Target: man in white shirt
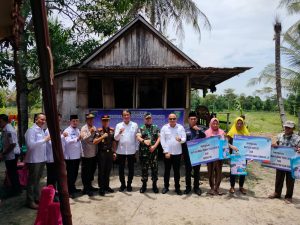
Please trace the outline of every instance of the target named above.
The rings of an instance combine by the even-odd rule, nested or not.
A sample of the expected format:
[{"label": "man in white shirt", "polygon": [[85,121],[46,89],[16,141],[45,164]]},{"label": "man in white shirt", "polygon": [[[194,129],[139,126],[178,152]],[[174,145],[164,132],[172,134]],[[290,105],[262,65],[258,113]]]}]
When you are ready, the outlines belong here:
[{"label": "man in white shirt", "polygon": [[83,187],[83,194],[87,194],[89,196],[93,196],[93,192],[99,190],[96,188],[92,187],[92,182],[94,179],[94,175],[97,167],[97,163],[96,154],[97,147],[98,146],[93,143],[94,135],[95,137],[96,128],[94,125],[94,118],[95,116],[91,113],[87,114],[86,115],[86,123],[81,129],[82,145],[82,149],[83,151],[81,161],[82,159],[81,170],[81,175]]},{"label": "man in white shirt", "polygon": [[25,137],[27,148],[27,152],[24,160],[28,168],[29,172],[27,190],[27,205],[29,208],[36,209],[38,208],[39,199],[40,195],[40,179],[42,178],[43,172],[47,158],[46,155],[46,142],[50,141],[50,136],[45,134],[43,128],[46,122],[46,116],[42,113],[36,114],[35,124],[25,132]]},{"label": "man in white shirt", "polygon": [[163,195],[169,191],[169,185],[171,165],[173,167],[175,186],[175,190],[178,195],[182,195],[180,188],[180,165],[182,150],[182,145],[186,140],[186,135],[185,130],[183,126],[177,123],[177,118],[176,114],[172,113],[168,116],[169,123],[163,126],[161,130],[161,139],[160,139],[164,154],[165,159],[164,160],[165,164],[164,181],[164,187],[162,191]]},{"label": "man in white shirt", "polygon": [[[47,160],[46,164],[47,172],[47,186],[49,185],[53,185],[56,189],[57,191],[58,179],[58,174],[55,168],[54,161],[52,145],[52,143],[53,142],[49,141],[46,144],[46,152]],[[65,137],[61,130],[60,129],[61,134],[61,138],[62,146],[63,152],[64,150],[64,137]],[[62,115],[60,114],[58,114],[58,122],[60,123]],[[48,129],[44,132],[47,136],[51,134],[50,133]],[[66,133],[65,134],[66,136]]]},{"label": "man in white shirt", "polygon": [[20,185],[19,178],[17,171],[17,166],[18,156],[20,153],[20,149],[18,143],[17,134],[15,130],[11,124],[9,123],[9,119],[7,115],[3,114],[0,114],[0,127],[2,130],[2,150],[3,150],[0,154],[0,160],[4,159],[6,168],[7,175],[11,183],[11,193],[14,195],[21,193],[21,189]]},{"label": "man in white shirt", "polygon": [[114,138],[118,143],[117,146],[117,158],[119,165],[119,178],[121,185],[119,191],[122,192],[126,189],[125,179],[124,172],[125,162],[127,158],[128,165],[128,172],[127,191],[131,193],[132,189],[131,184],[133,179],[134,173],[134,168],[135,154],[138,149],[139,145],[136,136],[138,128],[137,123],[130,121],[131,117],[131,112],[126,109],[122,113],[123,122],[117,124],[115,131]]},{"label": "man in white shirt", "polygon": [[66,133],[65,142],[65,149],[64,154],[66,165],[67,175],[68,189],[70,197],[73,198],[75,197],[75,194],[81,192],[81,190],[76,188],[75,184],[77,179],[80,162],[81,154],[82,150],[81,143],[81,139],[80,131],[78,128],[79,123],[78,116],[76,115],[70,115],[70,126],[64,130],[64,133]]}]

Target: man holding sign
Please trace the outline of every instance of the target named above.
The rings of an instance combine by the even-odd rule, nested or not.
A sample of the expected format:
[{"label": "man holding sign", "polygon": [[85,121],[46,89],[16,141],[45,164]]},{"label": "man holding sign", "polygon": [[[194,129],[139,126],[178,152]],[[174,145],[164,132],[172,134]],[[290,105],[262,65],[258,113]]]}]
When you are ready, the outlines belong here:
[{"label": "man holding sign", "polygon": [[[290,171],[286,171],[277,169],[276,170],[275,192],[271,195],[268,197],[271,199],[277,198],[281,198],[281,196],[285,175],[286,177],[286,185],[287,189],[286,193],[285,198],[286,203],[291,203],[293,194],[294,184],[295,181]],[[284,124],[284,132],[278,135],[277,139],[277,143],[272,145],[272,147],[284,146],[291,147],[295,148],[296,151],[300,153],[300,136],[299,136],[293,132],[295,128],[295,123],[292,121],[286,121]]]},{"label": "man holding sign", "polygon": [[[199,187],[200,183],[200,168],[201,164],[194,166],[191,165],[187,144],[185,142],[182,147],[183,149],[183,155],[184,157],[186,174],[185,175],[186,189],[183,194],[189,194],[191,191],[191,173],[193,169],[194,175],[194,193],[198,195],[201,195],[202,191]],[[203,138],[205,137],[205,135],[203,131],[202,132],[200,126],[197,126],[197,120],[196,113],[194,112],[190,112],[188,118],[189,126],[185,128],[186,135],[187,137],[187,141]]]}]

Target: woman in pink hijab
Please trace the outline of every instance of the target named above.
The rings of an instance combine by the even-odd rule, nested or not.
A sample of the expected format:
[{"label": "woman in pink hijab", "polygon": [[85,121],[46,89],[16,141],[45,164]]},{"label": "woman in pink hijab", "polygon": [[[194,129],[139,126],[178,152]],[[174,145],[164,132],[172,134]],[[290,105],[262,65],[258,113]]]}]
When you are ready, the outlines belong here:
[{"label": "woman in pink hijab", "polygon": [[[211,195],[221,195],[223,194],[219,189],[222,177],[222,168],[223,162],[222,160],[218,160],[218,161],[211,162],[207,164],[208,172],[209,182],[211,189],[208,193]],[[221,129],[219,127],[219,120],[216,118],[212,118],[209,125],[209,129],[205,131],[206,137],[217,136],[224,136],[225,134],[225,132]]]}]

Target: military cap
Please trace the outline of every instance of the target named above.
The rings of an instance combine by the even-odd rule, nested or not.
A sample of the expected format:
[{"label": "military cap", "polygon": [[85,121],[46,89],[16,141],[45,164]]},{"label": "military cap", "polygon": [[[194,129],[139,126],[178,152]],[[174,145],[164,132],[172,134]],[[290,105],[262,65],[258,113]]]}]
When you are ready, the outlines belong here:
[{"label": "military cap", "polygon": [[100,118],[103,120],[110,120],[110,119],[109,115],[104,115]]},{"label": "military cap", "polygon": [[91,113],[87,113],[89,114],[86,114],[86,119],[90,119],[95,117],[95,115]]},{"label": "military cap", "polygon": [[144,114],[144,118],[147,119],[148,118],[152,118],[152,114],[149,112],[148,112]]}]

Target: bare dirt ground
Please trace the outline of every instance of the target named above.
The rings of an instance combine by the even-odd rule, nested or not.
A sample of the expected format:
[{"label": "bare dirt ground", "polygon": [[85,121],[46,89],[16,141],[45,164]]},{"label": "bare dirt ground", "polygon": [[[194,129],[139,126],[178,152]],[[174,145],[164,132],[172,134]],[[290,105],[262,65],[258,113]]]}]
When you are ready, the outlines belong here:
[{"label": "bare dirt ground", "polygon": [[[188,225],[192,224],[201,225],[217,224],[220,225],[235,224],[276,225],[300,225],[300,182],[296,180],[294,192],[293,204],[287,204],[281,199],[270,200],[266,197],[274,191],[275,173],[274,169],[261,167],[259,163],[253,162],[249,166],[249,174],[246,179],[246,187],[248,190],[248,195],[242,195],[237,190],[235,195],[228,194],[229,184],[229,166],[223,166],[224,176],[221,185],[222,190],[225,194],[221,196],[210,196],[206,194],[209,189],[207,177],[206,166],[201,166],[201,180],[203,183],[201,187],[204,193],[200,197],[194,194],[188,195],[177,196],[174,190],[173,180],[171,178],[170,187],[170,192],[164,195],[160,193],[155,195],[151,189],[151,181],[147,182],[149,187],[145,194],[139,194],[140,183],[140,169],[137,163],[133,185],[133,192],[118,192],[119,184],[116,167],[112,172],[111,183],[111,187],[115,189],[115,193],[102,197],[96,194],[92,198],[86,195],[70,200],[73,221],[73,225],[132,224],[183,224]],[[3,200],[0,207],[0,225],[29,225],[33,224],[37,212],[24,207],[25,199],[25,191],[21,196]],[[160,173],[158,185],[161,191],[163,184],[163,163],[160,162]],[[181,178],[181,187],[183,191],[185,187],[184,176],[184,168],[182,165]],[[1,162],[0,169],[0,183],[3,183],[4,171],[4,166]],[[78,187],[81,187],[80,174],[78,180]],[[97,177],[95,177],[94,186],[96,186],[96,181]],[[282,194],[285,195],[285,187]]]}]

